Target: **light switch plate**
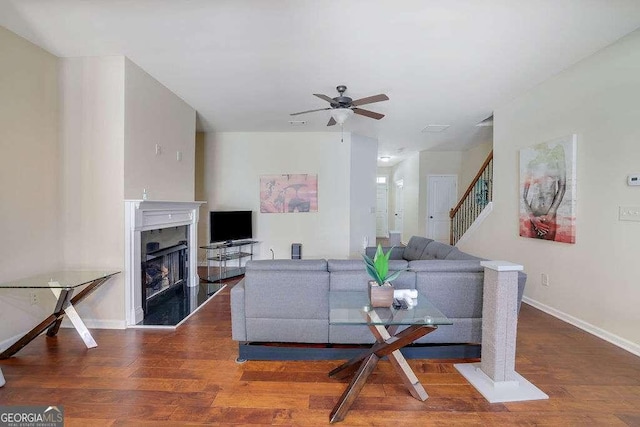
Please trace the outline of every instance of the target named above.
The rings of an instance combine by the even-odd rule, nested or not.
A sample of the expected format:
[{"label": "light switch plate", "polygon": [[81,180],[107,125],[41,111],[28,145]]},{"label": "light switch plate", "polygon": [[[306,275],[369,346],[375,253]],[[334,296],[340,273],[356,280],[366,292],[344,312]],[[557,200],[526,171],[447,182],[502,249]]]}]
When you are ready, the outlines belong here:
[{"label": "light switch plate", "polygon": [[619,220],[624,221],[640,221],[640,206],[619,206]]}]

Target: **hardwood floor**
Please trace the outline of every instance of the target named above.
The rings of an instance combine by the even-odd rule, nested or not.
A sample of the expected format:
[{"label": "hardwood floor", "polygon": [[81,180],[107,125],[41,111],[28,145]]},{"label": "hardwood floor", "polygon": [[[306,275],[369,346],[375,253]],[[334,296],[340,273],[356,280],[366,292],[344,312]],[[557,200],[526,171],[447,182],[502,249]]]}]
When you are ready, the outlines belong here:
[{"label": "hardwood floor", "polygon": [[[7,383],[0,391],[0,405],[38,404],[64,406],[66,426],[102,426],[263,425],[319,426],[328,424],[329,412],[348,383],[327,378],[328,371],[339,365],[340,361],[270,362],[250,361],[240,365],[235,362],[237,347],[230,337],[229,287],[175,331],[132,330],[92,330],[99,347],[87,350],[74,329],[61,329],[58,338],[39,337],[9,360],[0,361]],[[341,425],[408,426],[509,426],[513,425],[578,426],[640,426],[640,358],[524,304],[520,314],[517,354],[517,371],[549,395],[550,400],[490,405],[455,369],[451,360],[415,360],[409,361],[430,397],[424,402],[412,399],[387,361],[382,361]]]}]

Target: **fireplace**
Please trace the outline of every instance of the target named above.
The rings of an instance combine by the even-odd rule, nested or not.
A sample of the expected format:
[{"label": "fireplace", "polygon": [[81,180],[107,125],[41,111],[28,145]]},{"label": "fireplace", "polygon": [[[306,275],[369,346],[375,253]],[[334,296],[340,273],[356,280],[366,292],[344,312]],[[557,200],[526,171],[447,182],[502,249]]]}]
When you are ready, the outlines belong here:
[{"label": "fireplace", "polygon": [[188,305],[198,305],[195,303],[199,282],[197,271],[197,227],[199,206],[204,202],[171,202],[128,200],[125,203],[125,296],[126,320],[128,327],[141,324],[151,315],[156,305],[165,303],[167,297],[179,293],[186,298],[188,307],[181,307],[182,311],[192,312],[195,308]]},{"label": "fireplace", "polygon": [[161,300],[168,293],[183,293],[188,281],[188,235],[189,225],[149,230],[141,232],[141,277],[142,307],[145,319],[152,315],[153,308],[158,306],[153,303]]}]

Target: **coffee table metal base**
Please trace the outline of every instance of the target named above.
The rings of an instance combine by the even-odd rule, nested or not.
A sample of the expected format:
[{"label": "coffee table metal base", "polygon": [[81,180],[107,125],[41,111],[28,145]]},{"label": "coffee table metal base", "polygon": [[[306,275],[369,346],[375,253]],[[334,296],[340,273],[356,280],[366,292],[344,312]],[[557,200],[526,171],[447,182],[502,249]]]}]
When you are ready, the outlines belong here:
[{"label": "coffee table metal base", "polygon": [[329,373],[329,377],[341,379],[346,377],[356,371],[350,383],[331,412],[330,419],[331,423],[342,421],[380,359],[386,356],[413,397],[421,401],[427,400],[428,395],[400,351],[402,347],[410,344],[421,337],[436,330],[438,326],[424,325],[413,325],[395,335],[398,325],[385,326],[379,325],[368,325],[377,342],[370,349],[358,356],[351,359]]}]

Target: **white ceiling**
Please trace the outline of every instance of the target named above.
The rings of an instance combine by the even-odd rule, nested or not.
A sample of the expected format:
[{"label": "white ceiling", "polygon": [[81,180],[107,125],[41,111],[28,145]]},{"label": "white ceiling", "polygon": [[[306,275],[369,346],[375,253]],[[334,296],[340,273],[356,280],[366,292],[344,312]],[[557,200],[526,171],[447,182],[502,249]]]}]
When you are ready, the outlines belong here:
[{"label": "white ceiling", "polygon": [[[640,26],[640,0],[251,0],[190,0],[0,0],[0,24],[60,57],[125,55],[198,110],[198,129],[208,131],[340,131],[339,127],[326,128],[330,113],[324,111],[295,117],[307,121],[306,126],[291,126],[289,113],[328,106],[312,93],[336,96],[335,86],[343,83],[349,88],[346,94],[354,99],[385,92],[391,100],[363,107],[388,115],[379,121],[355,115],[345,125],[345,130],[379,138],[379,154],[399,158],[423,149],[452,150],[469,147],[492,138],[492,128],[474,126],[492,114],[493,109],[632,31]],[[442,133],[421,133],[428,124],[452,125]]]}]

